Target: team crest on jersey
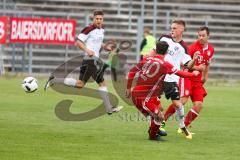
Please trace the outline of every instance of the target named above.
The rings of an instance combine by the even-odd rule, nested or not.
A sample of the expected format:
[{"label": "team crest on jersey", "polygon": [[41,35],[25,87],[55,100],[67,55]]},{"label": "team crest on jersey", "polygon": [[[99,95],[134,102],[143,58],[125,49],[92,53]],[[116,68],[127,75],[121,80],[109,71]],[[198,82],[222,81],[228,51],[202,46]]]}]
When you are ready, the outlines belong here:
[{"label": "team crest on jersey", "polygon": [[210,50],[209,52],[208,50],[207,55],[210,56],[211,54]]},{"label": "team crest on jersey", "polygon": [[179,49],[178,45],[177,47],[176,45],[174,48],[175,51],[178,51]]}]

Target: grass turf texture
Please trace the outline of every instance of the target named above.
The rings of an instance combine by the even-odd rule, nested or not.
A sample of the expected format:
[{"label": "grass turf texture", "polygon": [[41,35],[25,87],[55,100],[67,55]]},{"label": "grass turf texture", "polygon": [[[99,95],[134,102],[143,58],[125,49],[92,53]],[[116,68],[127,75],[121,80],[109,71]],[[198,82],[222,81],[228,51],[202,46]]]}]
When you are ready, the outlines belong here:
[{"label": "grass turf texture", "polygon": [[[25,93],[21,87],[20,83],[23,78],[9,77],[2,77],[0,80],[0,160],[30,160],[34,159],[43,160],[47,159],[52,160],[75,160],[77,159],[100,160],[104,159],[109,160],[122,160],[129,159],[133,160],[158,159],[168,159],[202,160],[209,159],[213,160],[226,159],[237,160],[240,156],[239,147],[240,149],[240,126],[240,108],[239,104],[240,86],[238,83],[229,85],[222,85],[225,83],[208,83],[207,87],[208,95],[204,104],[205,108],[202,111],[199,118],[194,122],[191,131],[197,133],[193,136],[193,140],[186,140],[183,136],[176,134],[177,122],[171,118],[166,127],[169,135],[165,138],[167,142],[155,142],[147,140],[147,136],[148,122],[144,120],[134,107],[127,105],[120,99],[120,105],[126,106],[120,113],[110,116],[106,115],[90,121],[82,122],[68,122],[60,120],[55,116],[54,110],[55,106],[59,101],[67,98],[74,100],[71,111],[77,113],[90,110],[89,106],[97,106],[101,101],[90,98],[82,97],[78,96],[64,95],[51,90],[44,92],[43,89],[44,80],[40,78],[40,85],[39,90],[34,93],[30,94]],[[185,114],[191,106],[189,102],[185,107]],[[169,102],[163,100],[166,109]],[[109,91],[114,92],[109,82]],[[93,84],[89,85],[93,87],[97,86]]]}]

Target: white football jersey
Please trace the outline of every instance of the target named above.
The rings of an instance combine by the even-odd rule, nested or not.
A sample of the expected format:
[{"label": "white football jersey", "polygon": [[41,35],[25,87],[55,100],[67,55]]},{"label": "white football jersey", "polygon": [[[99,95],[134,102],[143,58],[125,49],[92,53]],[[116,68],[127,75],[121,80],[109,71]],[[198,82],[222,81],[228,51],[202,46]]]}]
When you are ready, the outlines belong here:
[{"label": "white football jersey", "polygon": [[[99,53],[101,48],[102,42],[103,44],[104,34],[104,29],[102,28],[97,28],[96,26],[92,25],[89,26],[83,29],[79,35],[78,35],[77,39],[85,43],[86,47],[91,50],[94,51],[96,57],[99,57]],[[87,53],[84,54],[87,55]]]},{"label": "white football jersey", "polygon": [[[190,61],[191,59],[190,55],[188,55],[187,47],[184,41],[183,40],[180,42],[175,42],[172,38],[172,37],[168,35],[165,35],[160,38],[160,41],[164,41],[168,43],[169,47],[167,53],[167,54],[164,59],[166,61],[170,63],[176,68],[179,70],[181,69],[181,65],[183,65]],[[167,74],[164,80],[166,82],[174,82],[178,83],[180,77],[174,74],[170,74],[172,75]]]}]

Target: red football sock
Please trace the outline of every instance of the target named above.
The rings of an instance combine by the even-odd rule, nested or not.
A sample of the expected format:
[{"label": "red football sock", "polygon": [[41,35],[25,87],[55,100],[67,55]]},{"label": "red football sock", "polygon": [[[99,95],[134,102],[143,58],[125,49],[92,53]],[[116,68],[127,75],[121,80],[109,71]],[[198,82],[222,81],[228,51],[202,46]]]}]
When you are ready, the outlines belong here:
[{"label": "red football sock", "polygon": [[197,118],[198,114],[193,108],[195,107],[193,107],[187,114],[185,118],[185,122],[184,122],[186,127],[190,126],[188,125],[191,124],[191,122],[195,120]]},{"label": "red football sock", "polygon": [[172,116],[175,112],[176,111],[174,106],[172,103],[168,108],[164,115],[164,120],[167,121],[170,116]]},{"label": "red football sock", "polygon": [[151,138],[155,138],[158,131],[159,131],[160,125],[156,124],[153,119],[152,117],[151,122],[151,123],[149,135]]}]

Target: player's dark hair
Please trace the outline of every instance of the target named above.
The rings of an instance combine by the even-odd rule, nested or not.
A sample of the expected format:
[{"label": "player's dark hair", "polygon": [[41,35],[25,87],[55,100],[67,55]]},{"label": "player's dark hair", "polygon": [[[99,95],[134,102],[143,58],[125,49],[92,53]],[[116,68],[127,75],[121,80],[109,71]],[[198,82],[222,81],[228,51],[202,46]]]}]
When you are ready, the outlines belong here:
[{"label": "player's dark hair", "polygon": [[199,32],[200,31],[204,31],[205,30],[208,36],[210,33],[210,31],[208,27],[207,26],[203,26],[199,28],[198,31]]},{"label": "player's dark hair", "polygon": [[172,23],[175,23],[181,25],[185,28],[186,28],[186,24],[184,20],[173,20]]},{"label": "player's dark hair", "polygon": [[163,41],[157,41],[156,46],[156,50],[157,54],[159,54],[164,55],[167,51],[169,46],[167,42]]},{"label": "player's dark hair", "polygon": [[104,14],[102,10],[94,10],[93,14],[94,16],[98,15],[102,15],[103,17]]}]

